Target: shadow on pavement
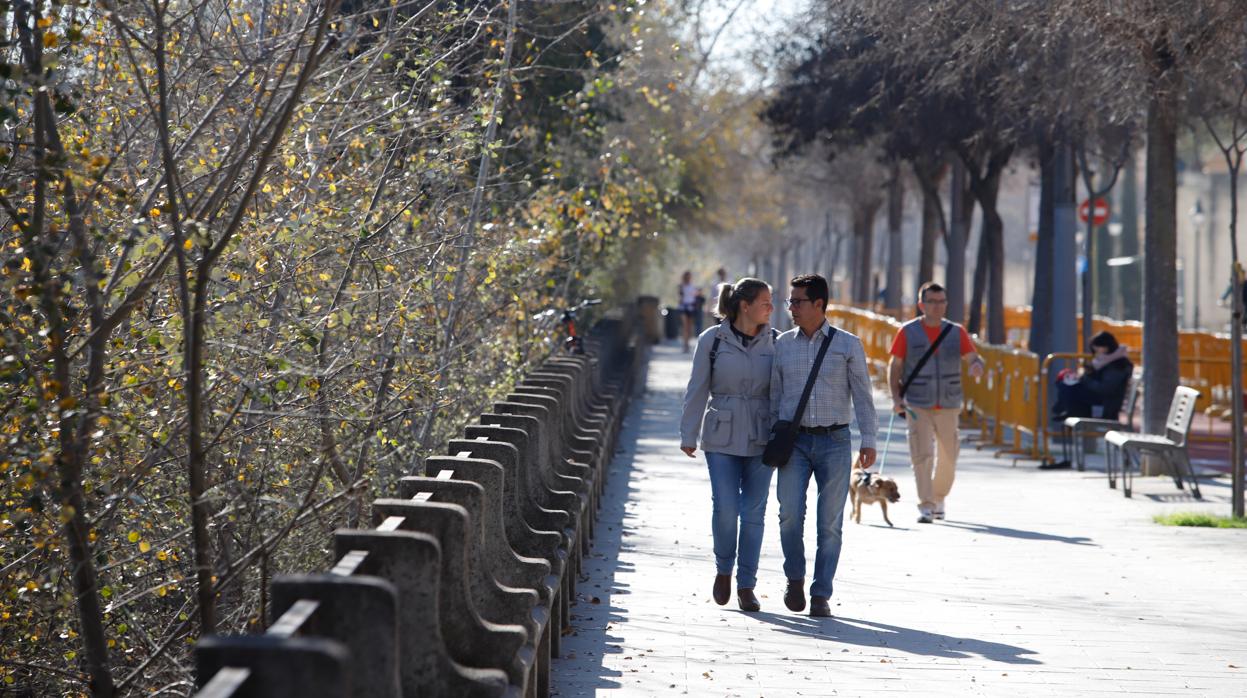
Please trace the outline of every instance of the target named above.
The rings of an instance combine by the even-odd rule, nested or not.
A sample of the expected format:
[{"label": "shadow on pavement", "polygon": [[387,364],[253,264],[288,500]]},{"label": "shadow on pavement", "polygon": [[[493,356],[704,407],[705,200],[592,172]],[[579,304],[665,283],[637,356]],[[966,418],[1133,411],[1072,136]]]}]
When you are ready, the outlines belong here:
[{"label": "shadow on pavement", "polygon": [[1025,655],[1035,655],[1035,651],[1011,645],[970,638],[952,636],[864,620],[843,617],[820,619],[808,617],[761,612],[752,615],[761,621],[777,626],[781,632],[861,646],[887,648],[918,655],[958,659],[979,657],[992,661],[1007,664],[1031,665],[1042,664],[1039,660]]},{"label": "shadow on pavement", "polygon": [[628,502],[636,496],[637,490],[634,485],[636,456],[653,434],[669,431],[675,417],[670,410],[649,408],[645,400],[637,399],[630,408],[618,446],[608,473],[608,483],[600,504],[592,550],[586,558],[577,588],[576,602],[571,609],[572,631],[563,641],[563,655],[552,663],[552,696],[592,695],[598,691],[622,690],[622,672],[605,667],[604,659],[607,655],[620,653],[624,638],[611,632],[612,627],[629,621],[628,609],[615,603],[615,597],[633,593],[628,584],[619,581],[619,575],[633,572],[633,564],[620,560],[621,555],[634,549],[624,538],[639,532],[635,514],[628,511]]},{"label": "shadow on pavement", "polygon": [[947,527],[956,528],[978,533],[982,533],[1026,540],[1057,542],[1085,546],[1099,547],[1091,538],[1080,536],[1072,537],[1049,534],[1035,531],[1031,531],[967,522],[944,521],[941,525]]}]

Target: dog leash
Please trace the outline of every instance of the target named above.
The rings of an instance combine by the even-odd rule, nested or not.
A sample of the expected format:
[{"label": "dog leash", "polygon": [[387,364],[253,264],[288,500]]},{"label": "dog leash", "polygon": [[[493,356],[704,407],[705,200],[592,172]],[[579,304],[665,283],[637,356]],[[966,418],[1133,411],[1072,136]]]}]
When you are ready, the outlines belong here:
[{"label": "dog leash", "polygon": [[889,422],[887,435],[885,439],[885,445],[882,456],[878,461],[878,475],[882,478],[887,456],[889,451],[896,414],[895,410],[892,410]]}]

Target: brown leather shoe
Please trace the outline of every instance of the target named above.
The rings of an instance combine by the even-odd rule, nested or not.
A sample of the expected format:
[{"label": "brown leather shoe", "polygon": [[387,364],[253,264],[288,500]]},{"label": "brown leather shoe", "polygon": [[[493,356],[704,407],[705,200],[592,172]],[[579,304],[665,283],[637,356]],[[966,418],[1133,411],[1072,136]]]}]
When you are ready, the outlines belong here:
[{"label": "brown leather shoe", "polygon": [[831,617],[831,613],[829,605],[829,601],[828,597],[814,596],[810,600],[810,611],[809,615],[812,617]]},{"label": "brown leather shoe", "polygon": [[806,605],[806,601],[804,593],[804,579],[798,579],[796,580],[788,580],[787,589],[784,596],[784,602],[786,607],[791,611],[799,613],[805,609]]},{"label": "brown leather shoe", "polygon": [[741,610],[747,612],[756,612],[760,610],[760,604],[752,589],[738,589],[738,603]]},{"label": "brown leather shoe", "polygon": [[715,602],[719,605],[724,605],[730,600],[731,580],[730,575],[725,575],[719,574],[715,578],[712,595]]}]

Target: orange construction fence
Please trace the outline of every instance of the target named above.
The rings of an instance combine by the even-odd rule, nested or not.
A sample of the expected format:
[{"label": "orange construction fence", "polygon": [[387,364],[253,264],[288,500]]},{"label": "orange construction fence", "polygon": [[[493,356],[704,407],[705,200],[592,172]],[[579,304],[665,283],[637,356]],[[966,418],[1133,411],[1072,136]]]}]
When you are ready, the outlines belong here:
[{"label": "orange construction fence", "polygon": [[[1043,358],[1020,347],[1011,345],[991,345],[976,341],[978,351],[986,363],[986,370],[978,379],[964,374],[965,411],[975,419],[981,431],[981,446],[998,446],[998,453],[1043,460],[1051,459],[1047,441],[1053,433],[1048,417],[1054,362],[1066,363],[1087,360],[1087,354],[1051,354]],[[1226,418],[1232,401],[1230,386],[1230,341],[1228,336],[1204,332],[1183,332],[1179,340],[1179,383],[1200,390],[1200,406],[1210,418]],[[885,384],[891,342],[903,323],[893,316],[843,305],[831,305],[826,312],[831,323],[861,337],[876,382]],[[1131,357],[1138,367],[1143,365],[1138,350],[1142,344],[1142,327],[1140,323],[1116,321],[1095,317],[1092,329],[1112,331],[1120,343],[1132,349]],[[1007,316],[1006,326],[1024,321],[1029,332],[1029,308],[1021,308]],[[1198,440],[1224,440],[1229,436],[1214,436],[1211,427],[1207,436],[1194,435]]]}]

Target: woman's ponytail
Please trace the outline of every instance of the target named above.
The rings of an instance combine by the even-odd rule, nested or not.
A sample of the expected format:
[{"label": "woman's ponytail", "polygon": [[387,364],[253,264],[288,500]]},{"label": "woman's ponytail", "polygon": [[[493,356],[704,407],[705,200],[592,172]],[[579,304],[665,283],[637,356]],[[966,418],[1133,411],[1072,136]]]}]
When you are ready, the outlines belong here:
[{"label": "woman's ponytail", "polygon": [[738,302],[734,304],[732,301],[735,285],[728,283],[723,283],[720,288],[720,292],[715,312],[716,317],[721,319],[726,319],[730,322],[734,321],[734,318],[739,306]]}]

